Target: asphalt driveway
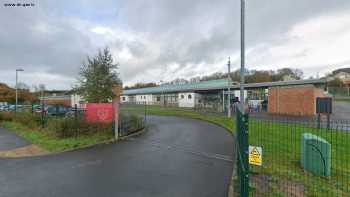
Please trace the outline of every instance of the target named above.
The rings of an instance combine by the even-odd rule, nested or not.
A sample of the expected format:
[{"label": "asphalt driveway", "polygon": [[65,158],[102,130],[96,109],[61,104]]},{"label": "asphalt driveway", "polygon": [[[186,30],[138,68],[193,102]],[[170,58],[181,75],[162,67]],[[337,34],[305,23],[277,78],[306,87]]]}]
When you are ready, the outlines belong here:
[{"label": "asphalt driveway", "polygon": [[47,196],[59,197],[63,196],[100,197],[118,196],[124,197],[226,197],[232,170],[233,138],[227,131],[220,127],[206,122],[172,117],[148,117],[149,127],[148,132],[141,135],[115,144],[103,145],[82,150],[47,156],[16,159],[0,159],[0,196],[5,197],[24,196],[28,197]]},{"label": "asphalt driveway", "polygon": [[0,128],[0,151],[4,151],[13,149],[23,147],[31,144],[29,142],[13,133],[7,130],[8,129]]},{"label": "asphalt driveway", "polygon": [[350,119],[350,103],[348,102],[342,102],[336,101],[338,102],[334,102],[333,108],[334,107],[333,111],[334,111],[332,115],[332,119],[337,120],[345,120],[349,121]]}]

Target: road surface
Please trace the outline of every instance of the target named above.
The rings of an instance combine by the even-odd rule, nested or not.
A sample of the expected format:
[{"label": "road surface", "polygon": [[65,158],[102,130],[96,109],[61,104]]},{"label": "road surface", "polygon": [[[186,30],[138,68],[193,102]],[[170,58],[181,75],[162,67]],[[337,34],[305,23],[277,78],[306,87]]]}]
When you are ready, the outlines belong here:
[{"label": "road surface", "polygon": [[227,191],[232,171],[233,138],[226,130],[212,124],[202,121],[171,117],[148,117],[149,127],[147,132],[139,136],[113,144],[101,145],[86,149],[47,156],[15,159],[0,159],[0,197],[36,197],[40,196],[51,197],[73,196],[90,197],[181,197],[222,197],[227,196]]},{"label": "road surface", "polygon": [[6,129],[0,128],[0,151],[4,151],[9,150],[26,146],[31,144],[29,142],[18,136],[12,132],[11,132]]}]

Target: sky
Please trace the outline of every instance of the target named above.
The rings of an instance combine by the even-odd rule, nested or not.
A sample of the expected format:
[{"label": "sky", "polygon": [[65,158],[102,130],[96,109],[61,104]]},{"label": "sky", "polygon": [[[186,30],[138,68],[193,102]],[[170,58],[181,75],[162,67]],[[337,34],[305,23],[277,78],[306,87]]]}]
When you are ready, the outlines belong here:
[{"label": "sky", "polygon": [[[6,83],[12,86],[15,84],[15,68],[21,68],[25,70],[19,74],[20,81],[30,85],[45,84],[48,89],[69,89],[75,85],[80,67],[88,56],[93,56],[102,48],[107,47],[111,50],[115,63],[119,64],[119,72],[124,85],[131,85],[137,82],[151,82],[168,81],[177,78],[187,78],[227,71],[226,61],[230,56],[233,70],[240,68],[240,0],[130,0],[102,0],[98,1],[78,0],[43,1],[36,0],[22,1],[0,0],[0,82]],[[285,67],[302,69],[305,77],[320,76],[337,68],[350,67],[350,0],[264,0],[246,0],[246,69],[264,69],[273,70]],[[20,6],[13,7],[5,6],[6,3],[31,3],[35,5],[26,7]]]}]

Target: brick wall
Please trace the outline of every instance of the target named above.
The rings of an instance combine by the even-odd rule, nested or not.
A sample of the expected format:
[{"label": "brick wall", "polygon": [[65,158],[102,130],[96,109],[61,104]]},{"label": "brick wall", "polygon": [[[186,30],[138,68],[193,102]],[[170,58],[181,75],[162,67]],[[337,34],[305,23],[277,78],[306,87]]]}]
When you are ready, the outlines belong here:
[{"label": "brick wall", "polygon": [[44,104],[47,105],[63,105],[67,107],[71,107],[71,100],[69,99],[53,99],[51,100],[44,100]]},{"label": "brick wall", "polygon": [[322,89],[316,88],[313,86],[303,86],[297,87],[283,87],[269,88],[268,107],[268,112],[271,113],[290,115],[307,116],[316,115],[316,97],[323,97],[324,95]]}]

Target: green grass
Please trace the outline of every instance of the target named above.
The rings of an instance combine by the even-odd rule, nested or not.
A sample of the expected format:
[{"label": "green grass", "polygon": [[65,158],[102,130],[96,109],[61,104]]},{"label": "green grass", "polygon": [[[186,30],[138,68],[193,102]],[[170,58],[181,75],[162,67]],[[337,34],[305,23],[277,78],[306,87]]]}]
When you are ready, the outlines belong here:
[{"label": "green grass", "polygon": [[335,101],[338,102],[346,102],[350,103],[350,97],[348,98],[335,98]]},{"label": "green grass", "polygon": [[[350,133],[339,131],[327,131],[324,129],[317,129],[306,126],[299,123],[281,123],[269,121],[258,121],[251,119],[249,123],[249,144],[254,145],[263,146],[263,167],[257,167],[251,166],[252,173],[263,175],[270,175],[274,178],[270,182],[271,192],[266,193],[265,196],[287,196],[286,191],[283,191],[281,184],[288,183],[298,184],[306,188],[306,196],[319,196],[323,197],[334,196],[349,196],[350,191]],[[300,166],[300,149],[301,137],[304,132],[309,132],[324,138],[332,144],[332,165],[331,172],[332,174],[330,178],[319,177],[304,171]],[[234,134],[235,121],[224,116],[211,114],[201,114],[190,109],[176,108],[164,108],[157,106],[147,106],[147,114],[151,115],[172,116],[177,116],[202,120],[216,124],[225,128]],[[129,112],[140,113],[144,113],[144,108],[132,106],[134,107],[124,107],[122,110]]]},{"label": "green grass", "polygon": [[58,138],[46,131],[37,129],[32,129],[25,126],[19,123],[15,122],[1,122],[1,126],[10,130],[21,136],[29,141],[34,144],[36,144],[45,149],[51,152],[57,152],[74,149],[109,141],[113,139],[113,135],[111,133],[103,132],[98,132],[94,134],[90,135],[83,135],[78,137],[64,138]]},{"label": "green grass", "polygon": [[[306,186],[307,196],[319,196],[323,197],[335,195],[336,196],[349,196],[350,174],[350,133],[341,131],[311,128],[297,123],[281,123],[257,121],[251,120],[249,128],[249,144],[263,146],[263,167],[251,167],[252,172],[260,174],[272,174],[277,180],[276,185],[271,186],[276,190],[269,195],[273,196],[279,192],[277,185],[290,180],[294,183],[300,183]],[[331,144],[332,148],[331,177],[329,178],[316,176],[310,173],[304,172],[300,164],[300,155],[301,137],[304,132],[312,133],[325,139]]]}]

